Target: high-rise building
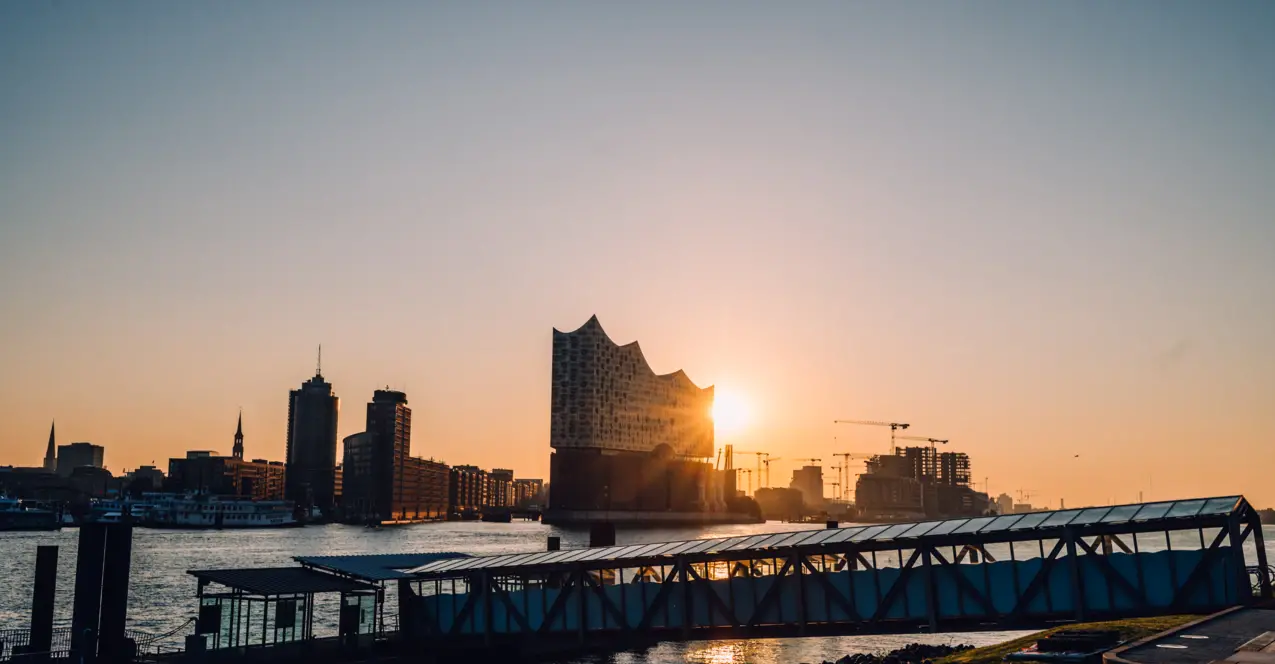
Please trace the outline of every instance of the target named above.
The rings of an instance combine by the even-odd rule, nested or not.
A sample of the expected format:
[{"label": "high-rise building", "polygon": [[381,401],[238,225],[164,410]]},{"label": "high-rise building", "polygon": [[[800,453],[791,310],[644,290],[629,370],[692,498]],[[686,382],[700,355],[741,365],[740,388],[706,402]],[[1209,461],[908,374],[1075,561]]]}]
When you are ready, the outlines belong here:
[{"label": "high-rise building", "polygon": [[48,473],[55,473],[57,469],[57,460],[55,446],[55,421],[51,426],[46,452],[43,463],[43,470]]},{"label": "high-rise building", "polygon": [[1010,514],[1014,512],[1014,500],[1012,496],[1002,493],[996,499],[999,514]]},{"label": "high-rise building", "polygon": [[64,477],[70,477],[76,468],[85,467],[104,468],[104,447],[86,442],[77,442],[66,445],[57,446],[57,457],[56,466],[58,475]]},{"label": "high-rise building", "polygon": [[378,389],[367,407],[366,431],[346,438],[343,465],[343,506],[347,519],[361,521],[409,521],[442,518],[446,517],[449,488],[449,471],[446,464],[410,456],[411,412],[404,392]]},{"label": "high-rise building", "polygon": [[323,379],[320,366],[314,377],[290,393],[286,451],[286,496],[302,507],[318,507],[325,515],[330,514],[335,504],[335,475],[339,400],[332,390],[332,386]]},{"label": "high-rise building", "polygon": [[514,490],[514,472],[510,469],[493,469],[488,475],[489,484],[488,495],[488,504],[493,507],[512,507],[515,501]]}]

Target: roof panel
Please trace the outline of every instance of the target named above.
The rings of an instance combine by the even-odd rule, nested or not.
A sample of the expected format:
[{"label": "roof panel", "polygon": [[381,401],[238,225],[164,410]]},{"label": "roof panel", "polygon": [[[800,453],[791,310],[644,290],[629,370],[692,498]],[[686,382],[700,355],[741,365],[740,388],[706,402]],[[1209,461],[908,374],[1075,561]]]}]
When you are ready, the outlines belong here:
[{"label": "roof panel", "polygon": [[501,570],[535,565],[605,560],[619,567],[636,566],[637,561],[650,556],[694,554],[708,552],[729,551],[738,557],[774,557],[773,547],[814,546],[850,543],[867,551],[899,546],[889,541],[896,538],[923,540],[950,535],[990,535],[993,542],[1001,533],[1068,526],[1083,534],[1094,531],[1089,527],[1101,524],[1104,533],[1119,529],[1110,526],[1136,520],[1141,523],[1163,521],[1167,529],[1182,527],[1180,519],[1227,514],[1238,508],[1242,496],[1040,512],[936,521],[856,526],[833,529],[815,529],[723,538],[635,544],[617,547],[496,555],[433,561],[410,570],[412,574],[441,577],[458,576],[470,569]]},{"label": "roof panel", "polygon": [[967,521],[954,532],[957,534],[967,534],[977,532],[988,524],[995,520],[998,517],[977,517]]},{"label": "roof panel", "polygon": [[1046,528],[1057,527],[1066,525],[1078,516],[1082,510],[1076,509],[1066,510],[1050,513],[1048,518],[1040,524],[1040,528]]},{"label": "roof panel", "polygon": [[1168,518],[1177,518],[1194,516],[1203,508],[1207,501],[1202,499],[1176,502],[1165,516]]},{"label": "roof panel", "polygon": [[1040,513],[1034,513],[1025,515],[1011,526],[1010,530],[1024,530],[1034,528],[1038,526],[1055,514],[1051,512],[1042,512]]},{"label": "roof panel", "polygon": [[927,533],[927,535],[932,537],[950,534],[969,521],[966,519],[951,519],[939,523],[937,527]]},{"label": "roof panel", "polygon": [[837,529],[836,533],[823,542],[827,544],[845,542],[858,533],[866,529],[866,527],[848,527]]},{"label": "roof panel", "polygon": [[888,525],[883,525],[871,526],[863,529],[851,537],[849,541],[858,542],[865,541],[872,538],[891,527]]},{"label": "roof panel", "polygon": [[1199,513],[1201,515],[1208,515],[1227,514],[1233,511],[1237,508],[1240,499],[1239,495],[1238,496],[1225,497],[1209,499]]},{"label": "roof panel", "polygon": [[1096,508],[1090,508],[1083,510],[1081,514],[1071,521],[1070,525],[1084,525],[1098,522],[1112,509],[1108,507],[1098,507]]},{"label": "roof panel", "polygon": [[933,530],[943,522],[934,521],[917,524],[899,536],[905,538],[910,538],[922,536]]},{"label": "roof panel", "polygon": [[774,546],[778,542],[786,538],[792,534],[789,532],[772,535],[754,544],[752,548],[769,548]]},{"label": "roof panel", "polygon": [[369,581],[380,581],[411,577],[411,571],[435,562],[460,558],[469,558],[467,554],[452,552],[433,552],[429,553],[410,553],[324,556],[299,556],[293,557],[298,563],[342,575]]},{"label": "roof panel", "polygon": [[830,528],[819,531],[814,535],[804,540],[799,544],[802,546],[807,546],[819,544],[825,542],[834,536],[842,532],[843,529],[837,528]]},{"label": "roof panel", "polygon": [[737,543],[730,546],[727,550],[736,550],[750,548],[754,547],[759,542],[769,537],[769,535],[754,535],[746,538],[740,542]]},{"label": "roof panel", "polygon": [[902,523],[893,525],[872,537],[872,541],[878,541],[894,539],[898,537],[903,533],[917,525],[913,523]]},{"label": "roof panel", "polygon": [[726,541],[721,539],[704,541],[693,548],[687,550],[688,553],[703,553],[712,550],[723,550],[719,547]]},{"label": "roof panel", "polygon": [[1015,514],[997,517],[977,532],[981,533],[996,532],[1006,530],[1023,518],[1023,515]]},{"label": "roof panel", "polygon": [[1165,516],[1174,504],[1173,502],[1163,502],[1144,505],[1132,519],[1136,521],[1143,521],[1159,519]]},{"label": "roof panel", "polygon": [[772,545],[778,548],[794,546],[803,541],[818,533],[818,531],[805,531],[801,532],[793,533]]},{"label": "roof panel", "polygon": [[199,579],[256,595],[267,596],[336,592],[349,592],[376,589],[373,585],[298,566],[296,567],[202,570],[189,570],[189,574]]},{"label": "roof panel", "polygon": [[1141,504],[1125,505],[1113,507],[1102,519],[1100,523],[1116,523],[1129,521],[1142,508]]}]

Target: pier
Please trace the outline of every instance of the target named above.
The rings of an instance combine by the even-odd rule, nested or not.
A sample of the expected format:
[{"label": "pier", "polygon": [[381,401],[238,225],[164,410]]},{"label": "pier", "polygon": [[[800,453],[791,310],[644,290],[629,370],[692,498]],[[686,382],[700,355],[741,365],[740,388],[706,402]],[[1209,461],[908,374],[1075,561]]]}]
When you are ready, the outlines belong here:
[{"label": "pier", "polygon": [[[126,630],[121,591],[127,588],[129,526],[91,526],[81,532],[73,630],[52,630],[51,607],[57,548],[43,547],[38,556],[31,629],[0,633],[0,661],[203,662],[347,662],[394,658],[450,660],[496,651],[513,657],[644,646],[666,641],[1028,629],[1076,622],[1185,613],[1203,614],[1272,600],[1271,578],[1258,514],[1242,496],[1224,497],[921,522],[846,526],[770,534],[624,545],[600,536],[592,548],[542,551],[485,556],[445,553],[297,557],[291,567],[194,570],[196,618],[163,635]],[[336,636],[315,635],[315,622],[338,626]]]}]

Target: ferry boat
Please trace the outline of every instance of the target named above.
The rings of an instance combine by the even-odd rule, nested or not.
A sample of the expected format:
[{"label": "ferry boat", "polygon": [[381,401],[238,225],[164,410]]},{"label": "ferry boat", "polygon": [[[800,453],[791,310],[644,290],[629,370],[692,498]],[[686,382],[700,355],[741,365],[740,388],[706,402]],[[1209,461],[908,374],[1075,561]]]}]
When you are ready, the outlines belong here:
[{"label": "ferry boat", "polygon": [[37,503],[4,497],[0,497],[0,531],[40,531],[60,529],[62,524],[58,513]]},{"label": "ferry boat", "polygon": [[176,495],[144,494],[143,498],[148,507],[144,517],[138,520],[141,525],[160,528],[267,528],[301,526],[295,517],[295,504],[291,501],[278,500],[260,501],[237,497],[206,495]]}]

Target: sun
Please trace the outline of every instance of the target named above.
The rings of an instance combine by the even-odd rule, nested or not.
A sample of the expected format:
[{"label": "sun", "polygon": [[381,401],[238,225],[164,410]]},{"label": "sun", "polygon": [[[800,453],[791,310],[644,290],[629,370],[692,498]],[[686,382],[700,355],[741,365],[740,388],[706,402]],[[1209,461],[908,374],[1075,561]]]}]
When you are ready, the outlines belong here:
[{"label": "sun", "polygon": [[741,394],[728,390],[716,389],[711,415],[713,420],[716,435],[731,435],[744,429],[748,425],[750,417],[750,409],[747,401]]}]

